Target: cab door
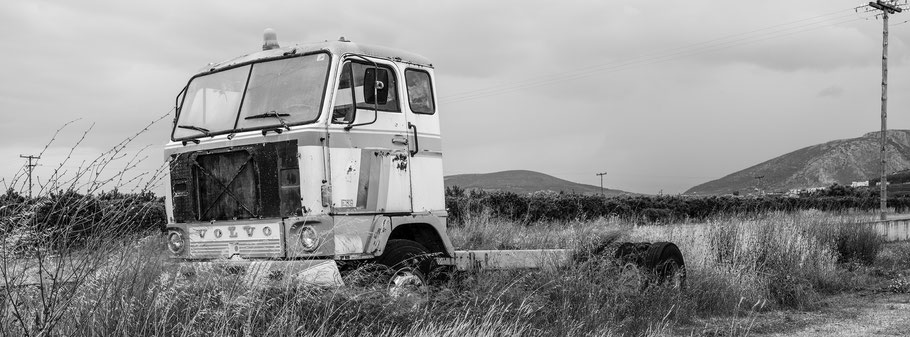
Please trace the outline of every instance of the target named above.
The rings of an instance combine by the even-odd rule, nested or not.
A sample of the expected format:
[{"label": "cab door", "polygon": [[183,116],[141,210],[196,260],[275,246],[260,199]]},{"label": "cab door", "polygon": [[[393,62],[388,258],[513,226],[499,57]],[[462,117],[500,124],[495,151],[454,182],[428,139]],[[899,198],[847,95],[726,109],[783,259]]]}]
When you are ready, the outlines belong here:
[{"label": "cab door", "polygon": [[339,69],[329,130],[332,206],[333,212],[342,214],[369,213],[412,212],[411,160],[409,151],[408,126],[403,105],[400,100],[398,71],[394,64],[380,60],[354,56],[343,60]]},{"label": "cab door", "polygon": [[413,208],[415,212],[438,211],[445,211],[444,187],[440,125],[435,98],[435,88],[432,68],[427,67],[409,66],[404,71],[403,101],[406,108],[406,116],[409,140],[409,150],[413,199]]}]

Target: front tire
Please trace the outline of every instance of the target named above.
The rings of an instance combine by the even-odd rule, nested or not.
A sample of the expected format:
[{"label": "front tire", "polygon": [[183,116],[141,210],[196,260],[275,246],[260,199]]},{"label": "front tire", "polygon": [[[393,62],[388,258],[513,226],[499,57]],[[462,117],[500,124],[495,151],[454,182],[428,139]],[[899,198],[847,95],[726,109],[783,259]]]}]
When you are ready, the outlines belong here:
[{"label": "front tire", "polygon": [[392,274],[387,280],[390,293],[393,297],[402,297],[423,296],[428,292],[427,277],[436,265],[435,260],[429,256],[428,251],[423,245],[414,241],[402,239],[392,239],[387,242],[383,254],[377,258],[376,262],[389,268]]}]

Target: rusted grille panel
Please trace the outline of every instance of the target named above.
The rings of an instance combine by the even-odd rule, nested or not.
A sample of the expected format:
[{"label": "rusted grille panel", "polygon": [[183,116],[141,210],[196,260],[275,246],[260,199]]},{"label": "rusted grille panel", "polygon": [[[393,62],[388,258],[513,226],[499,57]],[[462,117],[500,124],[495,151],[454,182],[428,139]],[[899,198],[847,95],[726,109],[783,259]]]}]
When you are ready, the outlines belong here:
[{"label": "rusted grille panel", "polygon": [[258,193],[259,180],[256,166],[252,161],[252,155],[247,151],[234,151],[232,152],[204,155],[198,156],[196,160],[196,176],[198,191],[198,199],[200,214],[200,219],[241,219],[259,216]]},{"label": "rusted grille panel", "polygon": [[191,223],[196,221],[231,220],[284,217],[302,214],[300,199],[300,172],[297,155],[297,140],[255,144],[175,154],[170,162],[174,221],[178,223]]}]

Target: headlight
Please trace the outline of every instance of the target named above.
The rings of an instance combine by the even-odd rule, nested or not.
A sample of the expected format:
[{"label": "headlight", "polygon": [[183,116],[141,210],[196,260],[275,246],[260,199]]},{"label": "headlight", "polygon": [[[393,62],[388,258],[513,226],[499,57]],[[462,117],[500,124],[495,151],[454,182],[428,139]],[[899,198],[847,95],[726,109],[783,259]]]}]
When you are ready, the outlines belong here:
[{"label": "headlight", "polygon": [[168,234],[167,240],[168,248],[172,253],[177,254],[182,253],[185,247],[185,240],[183,236],[180,232],[173,231]]},{"label": "headlight", "polygon": [[319,239],[316,232],[312,227],[308,226],[304,226],[299,229],[298,241],[305,251],[312,252],[317,248]]}]

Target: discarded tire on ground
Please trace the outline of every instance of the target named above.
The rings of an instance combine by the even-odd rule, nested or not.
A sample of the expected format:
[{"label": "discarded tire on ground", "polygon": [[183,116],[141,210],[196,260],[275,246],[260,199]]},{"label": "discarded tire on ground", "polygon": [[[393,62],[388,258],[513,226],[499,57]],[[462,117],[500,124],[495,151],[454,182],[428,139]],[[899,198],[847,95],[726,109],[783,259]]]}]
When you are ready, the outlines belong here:
[{"label": "discarded tire on ground", "polygon": [[670,286],[681,290],[685,288],[686,274],[686,269],[682,254],[677,246],[670,242],[657,242],[650,245],[645,258],[645,265],[651,274],[651,283]]},{"label": "discarded tire on ground", "polygon": [[634,263],[641,267],[645,267],[645,262],[646,254],[651,246],[651,244],[646,242],[640,242],[636,243],[628,242],[624,242],[614,251],[614,258],[622,264]]}]

